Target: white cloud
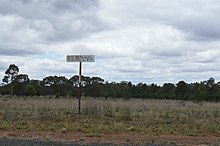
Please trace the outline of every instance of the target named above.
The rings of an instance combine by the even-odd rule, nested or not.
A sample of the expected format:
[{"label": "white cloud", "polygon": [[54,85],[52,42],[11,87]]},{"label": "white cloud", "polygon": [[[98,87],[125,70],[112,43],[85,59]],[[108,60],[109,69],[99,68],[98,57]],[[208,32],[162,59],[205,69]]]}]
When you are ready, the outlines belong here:
[{"label": "white cloud", "polygon": [[92,54],[96,55],[96,63],[83,63],[83,71],[84,75],[99,76],[109,81],[115,81],[126,80],[134,82],[158,83],[171,82],[177,83],[179,80],[192,81],[199,81],[207,79],[212,76],[217,80],[220,80],[219,69],[218,71],[220,50],[220,33],[218,17],[220,14],[220,2],[216,0],[197,0],[193,1],[189,0],[141,0],[137,1],[131,0],[122,1],[114,0],[75,0],[71,1],[67,0],[47,0],[43,1],[37,0],[12,0],[6,1],[0,0],[0,56],[2,57],[0,69],[0,76],[4,77],[4,72],[10,63],[18,64],[21,72],[26,73],[32,78],[43,78],[49,75],[64,75],[68,77],[78,73],[78,63],[65,63],[65,55],[70,54]]}]

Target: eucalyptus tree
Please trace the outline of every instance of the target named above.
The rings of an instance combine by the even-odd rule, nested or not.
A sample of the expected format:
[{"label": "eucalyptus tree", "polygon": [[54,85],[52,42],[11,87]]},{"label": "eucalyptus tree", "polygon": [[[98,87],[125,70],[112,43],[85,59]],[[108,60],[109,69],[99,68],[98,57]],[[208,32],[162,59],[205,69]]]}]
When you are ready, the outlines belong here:
[{"label": "eucalyptus tree", "polygon": [[164,83],[162,87],[161,86],[160,97],[160,98],[164,99],[163,98],[173,99],[175,96],[175,85],[171,83]]},{"label": "eucalyptus tree", "polygon": [[4,83],[12,85],[11,86],[11,94],[13,94],[13,90],[14,86],[13,88],[13,82],[16,77],[18,74],[19,70],[18,66],[14,64],[10,64],[8,68],[5,72],[5,77],[4,75],[3,81]]},{"label": "eucalyptus tree", "polygon": [[17,75],[13,82],[14,89],[14,93],[17,95],[24,95],[25,93],[25,89],[26,85],[28,85],[30,80],[28,76],[29,75],[24,74],[20,74],[18,75]]},{"label": "eucalyptus tree", "polygon": [[43,80],[44,87],[46,91],[46,94],[48,94],[60,96],[64,96],[68,93],[66,92],[69,92],[69,87],[70,87],[68,79],[63,76],[47,76],[49,77],[45,77]]}]

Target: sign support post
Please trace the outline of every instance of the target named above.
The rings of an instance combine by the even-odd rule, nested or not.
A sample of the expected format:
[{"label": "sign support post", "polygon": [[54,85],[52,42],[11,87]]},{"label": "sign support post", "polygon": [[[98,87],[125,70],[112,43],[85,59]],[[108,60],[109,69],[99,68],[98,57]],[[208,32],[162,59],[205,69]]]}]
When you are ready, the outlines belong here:
[{"label": "sign support post", "polygon": [[82,88],[82,82],[81,78],[82,74],[82,62],[95,62],[95,55],[67,55],[66,58],[66,62],[79,62],[79,95],[78,110],[78,114],[81,114],[81,104]]},{"label": "sign support post", "polygon": [[82,85],[81,81],[82,83],[81,78],[82,64],[81,60],[79,63],[79,97],[78,110],[78,114],[82,113],[81,112],[81,103],[82,89]]}]

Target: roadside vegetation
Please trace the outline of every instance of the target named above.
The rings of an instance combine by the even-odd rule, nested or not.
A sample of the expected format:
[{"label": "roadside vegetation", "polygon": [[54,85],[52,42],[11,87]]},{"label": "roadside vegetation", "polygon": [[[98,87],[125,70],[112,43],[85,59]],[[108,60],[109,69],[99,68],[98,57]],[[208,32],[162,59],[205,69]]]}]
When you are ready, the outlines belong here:
[{"label": "roadside vegetation", "polygon": [[[163,85],[151,84],[142,83],[134,84],[128,81],[122,81],[118,83],[114,82],[109,83],[100,77],[92,77],[82,76],[83,95],[89,97],[103,97],[107,99],[110,98],[119,98],[128,99],[132,98],[139,99],[159,99],[180,100],[193,101],[197,102],[204,101],[211,101],[216,102],[220,101],[220,82],[216,82],[212,76],[207,80],[194,83],[188,83],[181,81],[175,84],[171,83],[164,83]],[[50,76],[46,77],[41,80],[35,80],[29,79],[28,74],[19,74],[19,68],[15,64],[11,64],[5,72],[5,76],[3,78],[3,82],[0,87],[0,95],[6,95],[31,96],[56,96],[56,98],[61,98],[67,95],[69,98],[78,97],[79,95],[78,89],[79,85],[79,76],[75,75],[68,79],[63,76]]]},{"label": "roadside vegetation", "polygon": [[128,133],[141,133],[151,135],[159,135],[164,134],[198,136],[209,135],[220,136],[220,82],[216,82],[212,77],[206,81],[202,81],[199,83],[186,83],[180,80],[177,84],[169,83],[165,83],[161,86],[157,85],[153,83],[148,85],[144,83],[133,84],[124,80],[119,83],[113,82],[110,83],[99,77],[88,77],[82,76],[83,96],[82,101],[81,114],[77,114],[78,112],[79,83],[78,81],[79,77],[76,75],[68,79],[62,76],[50,76],[46,77],[41,80],[32,80],[25,74],[19,74],[19,70],[18,66],[11,64],[5,72],[3,79],[3,83],[0,87],[0,130],[6,131],[15,130],[46,131],[66,133],[67,132],[82,132],[88,134],[88,136],[101,136],[106,133],[119,133],[123,132]]},{"label": "roadside vegetation", "polygon": [[164,100],[142,99],[130,99],[126,100],[117,98],[117,99],[87,98],[82,98],[82,112],[79,116],[77,113],[78,105],[78,99],[70,99],[65,97],[58,99],[53,96],[36,96],[32,97],[28,96],[24,97],[10,96],[4,96],[0,96],[0,130],[16,130],[20,129],[25,130],[61,132],[63,133],[70,132],[81,132],[86,133],[90,136],[100,136],[106,133],[134,132],[154,135],[168,134],[177,135],[188,135],[193,136],[202,135],[211,135],[220,136],[220,103],[204,102],[195,103],[197,102],[178,100]]}]

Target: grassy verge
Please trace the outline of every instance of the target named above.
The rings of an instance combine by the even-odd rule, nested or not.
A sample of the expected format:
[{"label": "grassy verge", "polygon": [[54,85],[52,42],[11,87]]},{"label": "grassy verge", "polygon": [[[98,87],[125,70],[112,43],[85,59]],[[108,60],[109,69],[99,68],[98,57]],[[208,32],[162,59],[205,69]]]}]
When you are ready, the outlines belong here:
[{"label": "grassy verge", "polygon": [[163,134],[199,135],[215,135],[220,136],[220,103],[211,103],[205,102],[201,104],[191,102],[163,100],[149,100],[133,99],[129,100],[115,99],[110,100],[94,99],[82,99],[82,114],[77,116],[77,99],[54,99],[32,98],[28,98],[0,97],[0,130],[16,130],[21,129],[33,131],[56,131],[65,133],[66,132],[84,132],[91,136],[105,134],[103,133],[132,132],[143,133],[156,135]]}]

